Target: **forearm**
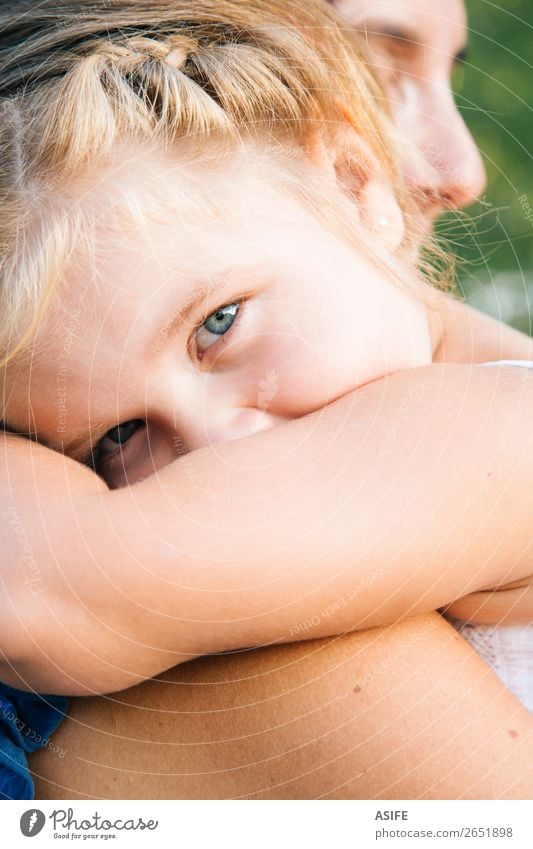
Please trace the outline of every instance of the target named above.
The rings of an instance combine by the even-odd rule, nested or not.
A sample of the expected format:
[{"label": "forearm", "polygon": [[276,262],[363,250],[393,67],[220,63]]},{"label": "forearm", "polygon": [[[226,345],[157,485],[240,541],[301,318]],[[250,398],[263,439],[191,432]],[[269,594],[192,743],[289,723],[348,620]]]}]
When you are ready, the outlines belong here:
[{"label": "forearm", "polygon": [[[32,468],[33,486],[17,500],[33,523],[41,510],[42,529],[31,532],[42,563],[47,591],[40,596],[20,592],[20,578],[7,572],[7,586],[21,613],[13,643],[32,648],[18,665],[35,688],[83,693],[91,686],[102,691],[124,687],[195,655],[276,641],[297,640],[386,623],[443,605],[470,592],[526,576],[532,571],[532,439],[533,381],[528,373],[510,370],[434,366],[381,380],[311,416],[237,442],[195,452],[134,487],[117,491],[80,491],[74,465],[62,459],[63,487],[51,487],[43,469]],[[23,684],[7,672],[14,686]]]}]

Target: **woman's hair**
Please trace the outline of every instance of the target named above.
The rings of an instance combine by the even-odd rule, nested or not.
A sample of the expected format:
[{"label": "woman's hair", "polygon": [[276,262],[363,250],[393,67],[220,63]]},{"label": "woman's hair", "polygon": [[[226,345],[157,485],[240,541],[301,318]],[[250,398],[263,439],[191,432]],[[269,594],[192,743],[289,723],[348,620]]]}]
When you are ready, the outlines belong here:
[{"label": "woman's hair", "polygon": [[263,137],[282,143],[290,139],[305,147],[311,136],[346,121],[347,115],[371,148],[378,162],[400,184],[389,139],[390,129],[380,91],[362,59],[354,36],[339,26],[335,14],[320,0],[65,0],[9,0],[0,14],[0,360],[6,364],[23,346],[35,328],[75,241],[69,216],[58,201],[65,186],[78,175],[106,160],[118,143],[134,141],[167,148],[183,138],[201,145],[206,138],[229,139]]}]

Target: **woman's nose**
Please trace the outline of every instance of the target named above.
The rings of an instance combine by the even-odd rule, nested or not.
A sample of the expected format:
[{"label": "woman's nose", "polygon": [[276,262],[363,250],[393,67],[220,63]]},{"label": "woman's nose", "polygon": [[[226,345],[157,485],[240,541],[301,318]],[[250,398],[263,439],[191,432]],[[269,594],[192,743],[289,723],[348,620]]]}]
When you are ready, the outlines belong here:
[{"label": "woman's nose", "polygon": [[426,102],[426,108],[421,111],[415,139],[424,161],[422,166],[409,175],[416,195],[423,210],[432,215],[436,215],[447,209],[457,209],[469,205],[483,192],[486,184],[486,173],[480,153],[455,104],[452,93],[448,87],[434,86]]},{"label": "woman's nose", "polygon": [[480,153],[453,101],[448,109],[448,121],[445,116],[439,131],[435,130],[435,137],[431,142],[427,158],[435,174],[434,187],[445,208],[461,208],[473,202],[484,190],[486,182],[486,174]]}]

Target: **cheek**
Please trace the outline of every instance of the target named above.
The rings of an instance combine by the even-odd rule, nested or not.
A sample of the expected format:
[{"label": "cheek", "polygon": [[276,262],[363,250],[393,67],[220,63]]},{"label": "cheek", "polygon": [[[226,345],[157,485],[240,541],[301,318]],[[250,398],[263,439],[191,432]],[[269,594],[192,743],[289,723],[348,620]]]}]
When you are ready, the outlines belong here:
[{"label": "cheek", "polygon": [[263,333],[255,341],[246,364],[238,377],[247,384],[246,403],[282,417],[297,417],[313,411],[356,388],[401,368],[409,368],[429,362],[431,357],[426,319],[422,309],[394,287],[366,274],[365,280],[348,292],[341,286],[329,286],[323,297],[305,305],[286,303],[276,321],[268,324],[278,328],[275,333]]},{"label": "cheek", "polygon": [[285,417],[299,417],[319,408],[368,380],[369,368],[381,360],[376,354],[376,349],[364,327],[347,316],[337,321],[322,318],[314,319],[308,315],[305,321],[302,311],[292,316],[286,312],[285,317],[290,327],[281,332],[266,334],[255,344],[253,355],[246,370],[247,402],[250,406],[266,409],[273,414]]},{"label": "cheek", "polygon": [[265,405],[270,413],[285,417],[299,417],[324,405],[335,396],[335,386],[338,381],[338,369],[332,369],[329,361],[315,345],[310,344],[302,337],[286,335],[265,342],[257,364],[258,368],[254,370],[254,382],[256,389],[255,405],[261,409]]}]

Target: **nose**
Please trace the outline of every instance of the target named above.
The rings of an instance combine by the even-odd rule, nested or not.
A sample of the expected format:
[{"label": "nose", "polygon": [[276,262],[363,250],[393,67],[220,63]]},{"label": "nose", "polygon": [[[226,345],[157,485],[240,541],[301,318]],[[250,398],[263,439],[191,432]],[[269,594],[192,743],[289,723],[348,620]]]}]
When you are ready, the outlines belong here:
[{"label": "nose", "polygon": [[423,161],[408,175],[415,194],[423,210],[435,216],[446,209],[457,209],[469,205],[483,192],[486,184],[486,173],[480,153],[458,110],[449,85],[428,85],[428,95],[416,121],[409,134],[422,154]]},{"label": "nose", "polygon": [[482,192],[486,183],[486,174],[480,153],[454,102],[452,93],[448,90],[441,98],[442,108],[438,115],[438,123],[433,119],[434,137],[430,139],[427,148],[427,158],[435,175],[434,185],[430,188],[436,191],[446,207],[461,208],[473,202]]}]

